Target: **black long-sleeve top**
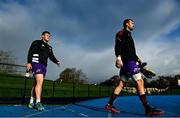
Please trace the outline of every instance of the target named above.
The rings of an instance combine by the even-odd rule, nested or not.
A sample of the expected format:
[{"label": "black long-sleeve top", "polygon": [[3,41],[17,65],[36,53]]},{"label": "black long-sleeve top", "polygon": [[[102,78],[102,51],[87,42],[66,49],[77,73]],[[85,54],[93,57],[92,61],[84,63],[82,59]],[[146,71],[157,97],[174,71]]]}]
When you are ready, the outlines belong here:
[{"label": "black long-sleeve top", "polygon": [[36,40],[34,41],[33,41],[31,45],[28,53],[27,62],[30,63],[34,62],[35,63],[39,63],[44,65],[47,66],[48,58],[53,62],[56,64],[58,64],[59,61],[56,59],[53,53],[52,47],[47,43],[42,40]]},{"label": "black long-sleeve top", "polygon": [[138,61],[139,58],[138,57],[136,54],[136,52],[134,42],[130,32],[127,30],[124,29],[120,31],[116,34],[115,49],[115,54],[116,56],[120,55],[123,62],[132,61],[132,60],[137,61]]}]

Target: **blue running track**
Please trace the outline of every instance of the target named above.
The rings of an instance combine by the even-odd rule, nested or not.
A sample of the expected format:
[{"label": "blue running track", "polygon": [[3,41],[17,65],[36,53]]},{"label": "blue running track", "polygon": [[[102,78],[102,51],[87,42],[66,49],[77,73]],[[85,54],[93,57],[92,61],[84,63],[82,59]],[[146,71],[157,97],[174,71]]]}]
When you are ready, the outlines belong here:
[{"label": "blue running track", "polygon": [[[113,114],[104,110],[104,105],[108,102],[109,98],[102,98],[93,100],[85,101],[73,104],[69,104],[64,106],[52,105],[46,105],[46,111],[39,112],[39,111],[32,109],[30,109],[23,105],[0,106],[0,117],[145,117],[144,113],[144,109],[142,105],[137,96],[126,96],[124,97],[119,97],[115,102],[114,106],[119,109],[122,113],[114,114]],[[167,117],[180,117],[180,111],[179,113],[180,105],[180,95],[175,95],[177,96],[148,96],[148,99],[151,105],[160,109],[161,109],[165,112],[164,116]]]}]

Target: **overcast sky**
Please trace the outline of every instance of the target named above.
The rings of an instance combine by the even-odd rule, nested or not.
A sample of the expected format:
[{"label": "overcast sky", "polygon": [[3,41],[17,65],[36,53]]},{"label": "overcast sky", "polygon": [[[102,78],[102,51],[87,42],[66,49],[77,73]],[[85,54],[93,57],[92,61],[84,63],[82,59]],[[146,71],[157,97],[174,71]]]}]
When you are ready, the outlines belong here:
[{"label": "overcast sky", "polygon": [[179,74],[180,72],[180,54],[179,52],[180,48],[179,43],[180,45],[180,1],[176,0],[100,0],[0,0],[0,50],[11,51],[17,58],[17,63],[25,65],[28,50],[30,45],[33,40],[39,40],[42,31],[47,30],[52,33],[52,38],[49,44],[53,46],[53,50],[57,58],[61,60],[62,65],[60,69],[49,60],[47,78],[53,80],[57,79],[60,72],[61,72],[68,67],[74,67],[83,71],[87,76],[89,82],[98,82],[106,80],[113,76],[118,74],[119,70],[115,68],[114,63],[115,59],[114,50],[115,35],[122,27],[123,20],[127,18],[132,18],[135,22],[135,28],[132,33],[135,43],[137,51],[137,55],[160,75]]}]

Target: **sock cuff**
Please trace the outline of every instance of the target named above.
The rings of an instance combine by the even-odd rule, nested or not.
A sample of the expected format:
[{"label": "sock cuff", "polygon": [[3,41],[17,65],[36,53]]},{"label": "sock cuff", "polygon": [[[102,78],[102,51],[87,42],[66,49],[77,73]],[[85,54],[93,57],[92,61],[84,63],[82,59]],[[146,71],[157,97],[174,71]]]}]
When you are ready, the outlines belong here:
[{"label": "sock cuff", "polygon": [[36,98],[32,97],[30,99],[30,103],[34,103],[35,99]]},{"label": "sock cuff", "polygon": [[29,98],[34,100],[36,99],[32,96]]},{"label": "sock cuff", "polygon": [[143,95],[138,94],[139,97],[145,97],[147,95],[145,94],[141,94]]},{"label": "sock cuff", "polygon": [[120,96],[114,93],[112,95],[115,97],[117,97]]},{"label": "sock cuff", "polygon": [[140,100],[141,100],[145,107],[149,105],[148,101],[145,94],[141,94],[143,95],[139,95]]},{"label": "sock cuff", "polygon": [[36,103],[40,102],[41,100],[40,99],[36,99]]}]

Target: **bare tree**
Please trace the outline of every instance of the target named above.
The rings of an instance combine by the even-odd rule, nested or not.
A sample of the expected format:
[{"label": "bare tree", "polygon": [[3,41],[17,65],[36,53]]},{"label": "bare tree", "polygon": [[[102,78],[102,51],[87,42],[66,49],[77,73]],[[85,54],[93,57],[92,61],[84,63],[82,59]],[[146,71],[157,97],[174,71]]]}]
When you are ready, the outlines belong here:
[{"label": "bare tree", "polygon": [[66,68],[61,74],[60,72],[59,78],[55,81],[60,82],[74,83],[78,84],[79,82],[81,84],[86,83],[87,77],[84,72],[80,69],[81,70],[76,70],[76,68]]},{"label": "bare tree", "polygon": [[18,67],[16,65],[15,67],[16,61],[16,59],[11,52],[7,51],[0,50],[0,72],[7,73],[12,73],[16,72]]}]

